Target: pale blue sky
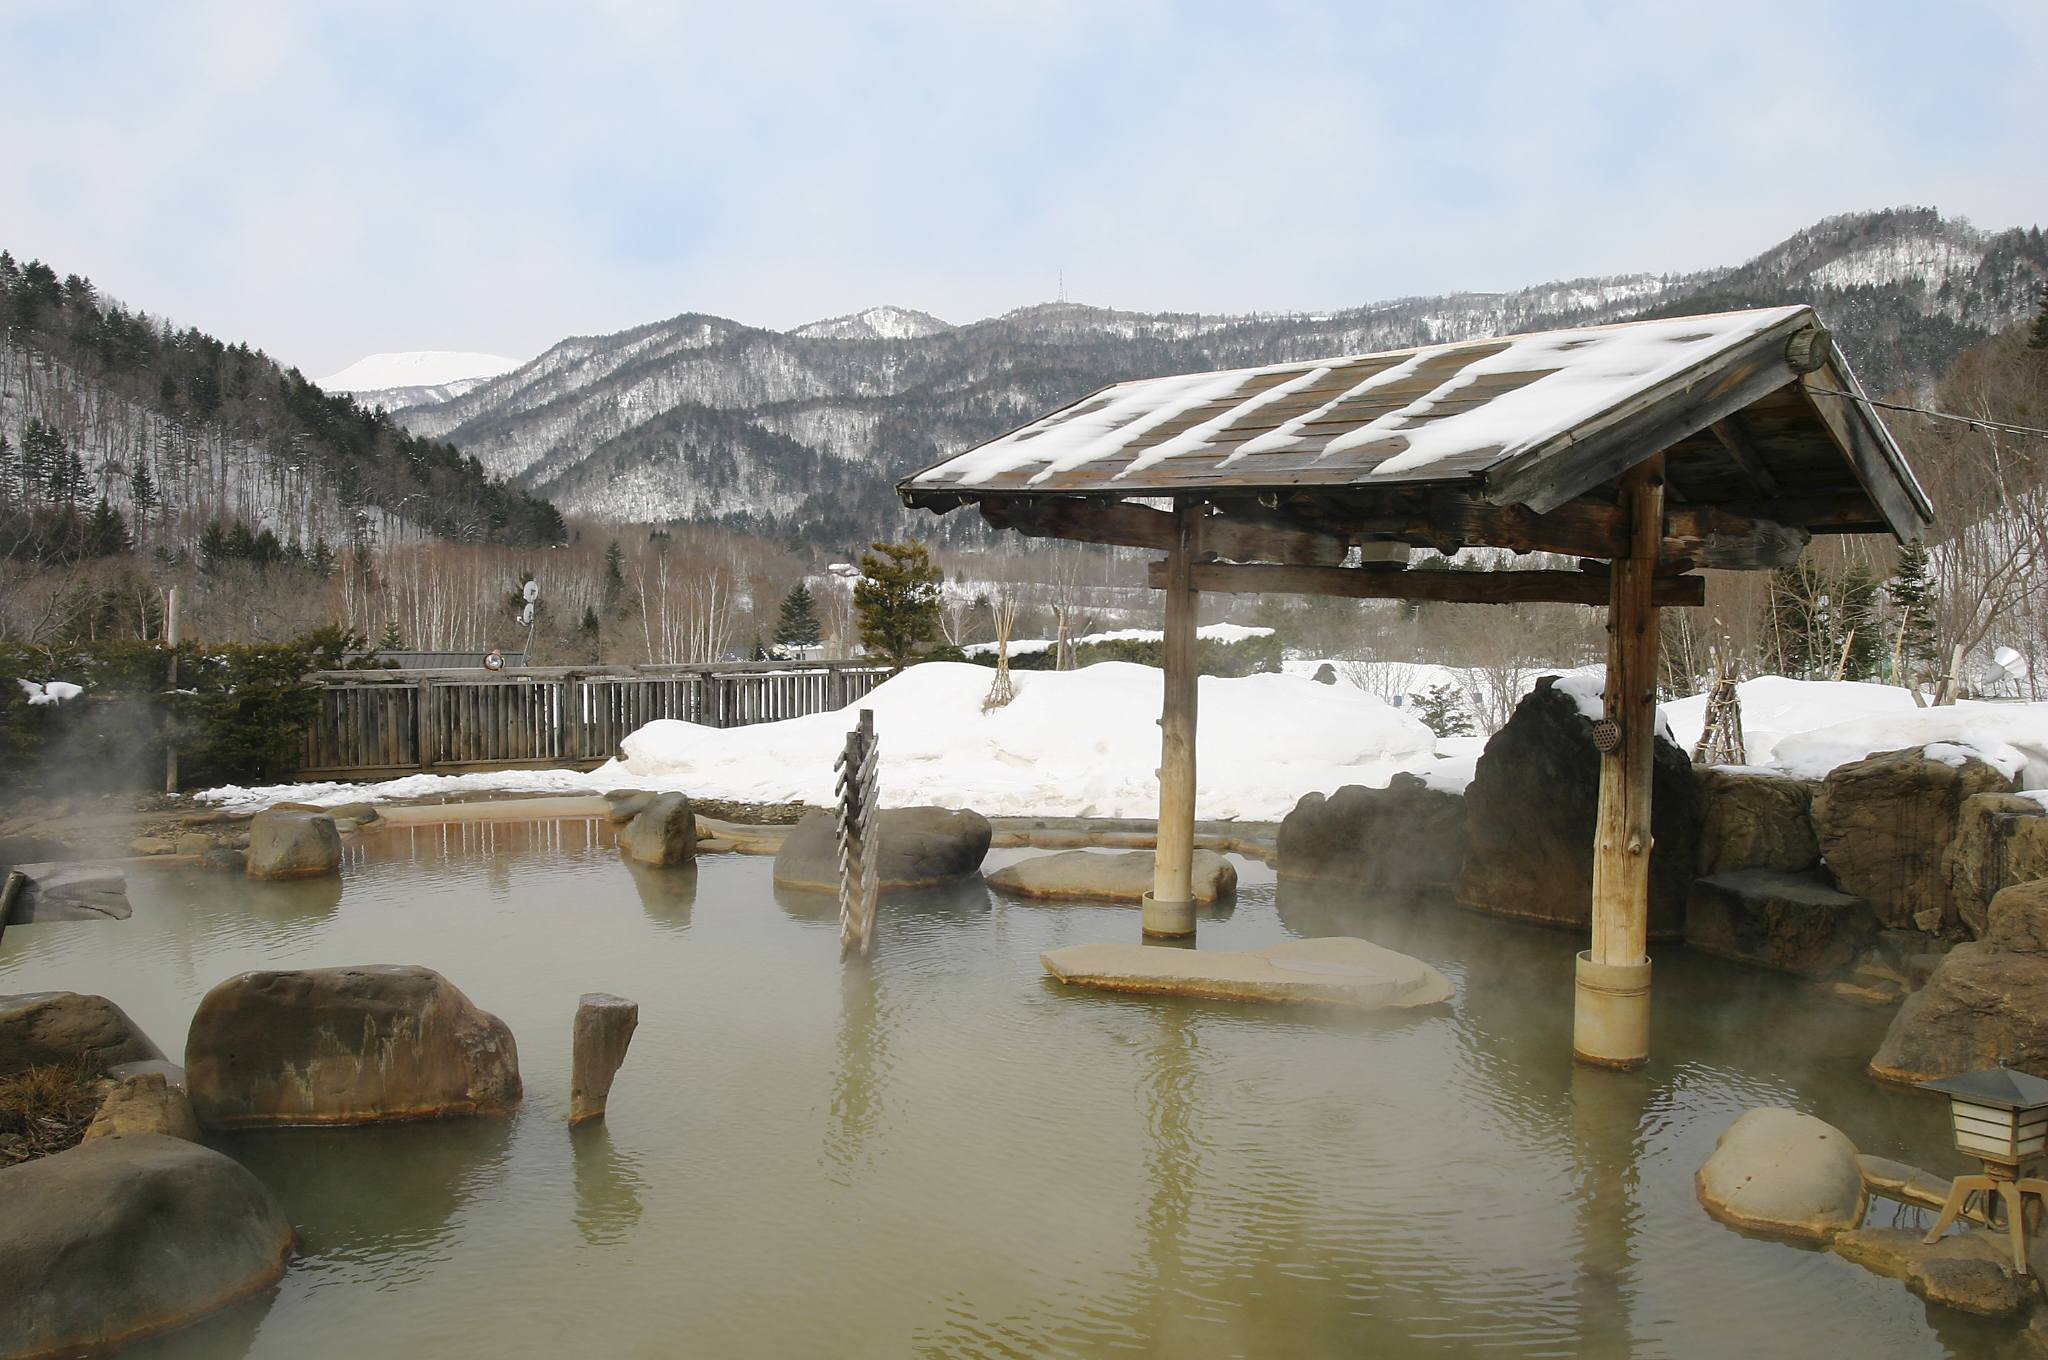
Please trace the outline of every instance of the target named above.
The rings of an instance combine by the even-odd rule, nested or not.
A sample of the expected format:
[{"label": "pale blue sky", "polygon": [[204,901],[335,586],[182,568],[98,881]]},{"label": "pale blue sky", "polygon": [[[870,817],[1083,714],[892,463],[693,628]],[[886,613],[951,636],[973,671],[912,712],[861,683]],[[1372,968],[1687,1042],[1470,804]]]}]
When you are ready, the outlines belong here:
[{"label": "pale blue sky", "polygon": [[1570,276],[1730,264],[1827,214],[1903,204],[1932,205],[1990,228],[2048,223],[2048,4],[2040,0],[1403,3],[1123,3],[1118,0],[779,4],[89,3],[0,0],[1,246],[92,277],[114,295],[322,375],[373,351],[458,348],[529,357],[559,339],[701,310],[778,328],[889,301],[963,322],[1053,297],[1062,268],[1074,300],[1153,311],[1319,310],[1450,289],[1506,289]]}]

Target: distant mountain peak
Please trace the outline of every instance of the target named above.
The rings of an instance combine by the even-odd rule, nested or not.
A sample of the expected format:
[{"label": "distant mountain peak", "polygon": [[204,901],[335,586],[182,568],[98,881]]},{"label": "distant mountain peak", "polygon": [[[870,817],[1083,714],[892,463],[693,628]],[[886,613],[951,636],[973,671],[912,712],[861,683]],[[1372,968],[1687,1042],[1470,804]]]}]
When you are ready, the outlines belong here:
[{"label": "distant mountain peak", "polygon": [[315,380],[318,386],[331,393],[379,392],[399,388],[433,387],[494,377],[518,368],[522,361],[492,354],[441,351],[372,354],[333,375]]},{"label": "distant mountain peak", "polygon": [[919,339],[957,329],[953,325],[924,312],[881,304],[844,316],[813,322],[791,330],[788,334],[802,338],[863,340],[886,339]]}]

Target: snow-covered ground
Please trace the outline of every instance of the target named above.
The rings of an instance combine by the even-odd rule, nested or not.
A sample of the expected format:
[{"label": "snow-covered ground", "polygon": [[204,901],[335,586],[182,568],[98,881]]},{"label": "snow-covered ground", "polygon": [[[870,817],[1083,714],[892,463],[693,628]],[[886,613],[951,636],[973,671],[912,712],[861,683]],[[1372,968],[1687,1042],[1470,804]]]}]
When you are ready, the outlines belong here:
[{"label": "snow-covered ground", "polygon": [[[1161,672],[1149,667],[1109,662],[1070,672],[1014,672],[1017,698],[1004,709],[981,711],[992,677],[986,666],[931,662],[910,669],[874,690],[859,706],[874,710],[881,745],[880,786],[885,804],[969,806],[990,815],[1156,816]],[[1306,793],[1356,784],[1380,787],[1404,769],[1448,790],[1462,790],[1485,743],[1479,738],[1436,739],[1416,718],[1346,680],[1329,685],[1294,673],[1200,680],[1197,816],[1278,820]],[[587,773],[551,770],[410,776],[375,785],[333,784],[218,788],[199,797],[235,810],[255,810],[285,800],[319,803],[508,791],[593,792],[622,787],[682,790],[701,797],[745,801],[833,801],[833,768],[853,715],[840,711],[726,730],[666,720],[643,727],[623,742],[624,758]],[[1810,779],[1877,751],[1935,744],[1956,760],[1978,753],[2048,799],[2048,703],[1967,703],[1920,709],[1904,689],[1870,684],[1807,682],[1765,677],[1739,685],[1750,764]],[[1671,736],[1689,752],[1699,739],[1706,697],[1693,696],[1663,706]],[[1596,672],[1570,675],[1560,684],[1589,713],[1597,713],[1600,681]]]},{"label": "snow-covered ground", "polygon": [[[1220,623],[1198,627],[1197,639],[1234,643],[1253,637],[1267,636],[1275,632],[1272,628]],[[1069,644],[1076,647],[1118,641],[1161,641],[1164,635],[1161,630],[1134,628],[1089,634],[1071,639]],[[1058,646],[1056,639],[1013,639],[1007,645],[1009,655],[1014,656],[1045,652]],[[989,642],[972,644],[962,648],[963,653],[970,656],[996,654],[999,644]]]},{"label": "snow-covered ground", "polygon": [[467,379],[479,379],[497,376],[519,367],[521,361],[497,355],[470,352],[424,351],[372,354],[336,373],[317,380],[317,385],[329,392],[366,392],[405,387],[445,385]]}]

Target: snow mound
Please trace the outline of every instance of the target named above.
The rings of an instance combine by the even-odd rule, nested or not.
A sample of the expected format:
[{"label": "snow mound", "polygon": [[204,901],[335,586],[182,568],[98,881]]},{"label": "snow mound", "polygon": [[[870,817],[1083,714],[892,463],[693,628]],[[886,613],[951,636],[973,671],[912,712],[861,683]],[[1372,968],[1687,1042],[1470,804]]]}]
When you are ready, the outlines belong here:
[{"label": "snow mound", "polygon": [[522,361],[491,354],[442,351],[373,354],[331,376],[315,380],[317,385],[329,393],[373,392],[401,388],[441,386],[466,380],[494,377],[518,368]]}]

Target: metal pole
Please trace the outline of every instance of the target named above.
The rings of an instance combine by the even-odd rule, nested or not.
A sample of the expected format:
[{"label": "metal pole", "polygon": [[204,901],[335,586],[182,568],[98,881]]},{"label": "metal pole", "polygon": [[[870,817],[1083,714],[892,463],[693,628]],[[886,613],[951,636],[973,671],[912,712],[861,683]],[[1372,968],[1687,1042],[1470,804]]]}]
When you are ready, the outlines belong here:
[{"label": "metal pole", "polygon": [[1168,556],[1163,647],[1162,757],[1159,769],[1160,797],[1153,891],[1142,898],[1142,934],[1159,938],[1185,938],[1196,933],[1192,878],[1193,829],[1196,779],[1197,689],[1195,642],[1198,596],[1191,581],[1201,507],[1183,504],[1177,508],[1178,534],[1176,546]]},{"label": "metal pole", "polygon": [[1651,966],[1646,951],[1652,838],[1651,798],[1655,748],[1658,613],[1651,596],[1663,521],[1663,461],[1660,454],[1633,469],[1621,479],[1622,500],[1630,521],[1629,554],[1612,562],[1609,615],[1609,653],[1604,702],[1605,721],[1617,729],[1617,737],[1602,755],[1592,881],[1592,947],[1577,957],[1574,1054],[1581,1062],[1630,1070],[1648,1060]]}]

